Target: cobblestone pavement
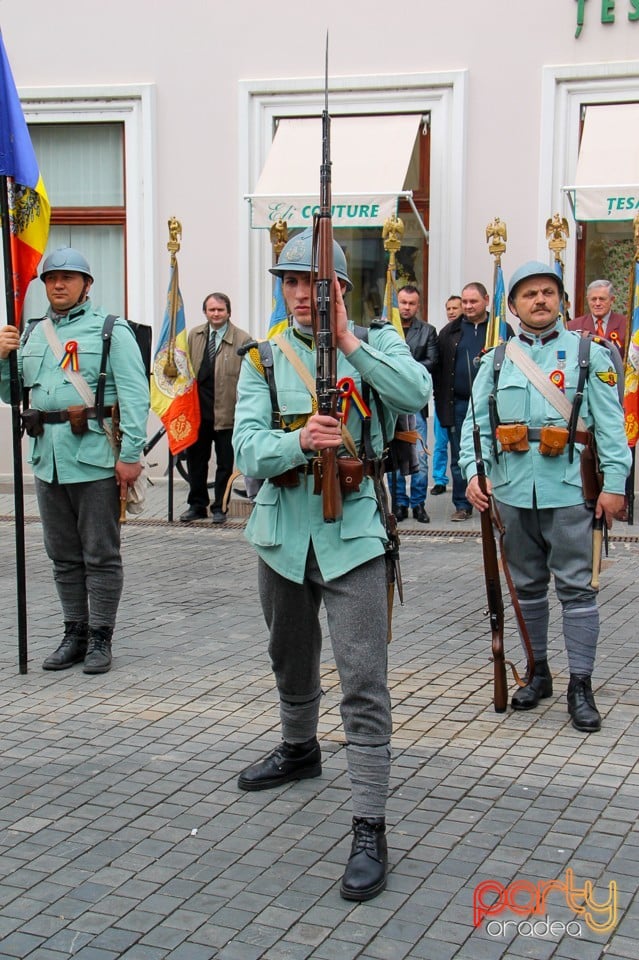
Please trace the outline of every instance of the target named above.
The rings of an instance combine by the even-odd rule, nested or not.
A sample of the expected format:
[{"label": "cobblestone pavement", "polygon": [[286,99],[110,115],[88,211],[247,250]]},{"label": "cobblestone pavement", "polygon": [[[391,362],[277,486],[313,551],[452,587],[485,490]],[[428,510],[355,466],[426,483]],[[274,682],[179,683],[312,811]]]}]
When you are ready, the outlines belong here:
[{"label": "cobblestone pavement", "polygon": [[[602,732],[587,737],[571,728],[565,708],[566,664],[555,603],[552,608],[554,695],[533,712],[496,714],[491,705],[492,675],[477,523],[447,524],[449,497],[430,498],[431,527],[403,523],[404,606],[396,608],[389,666],[394,708],[394,763],[388,815],[391,870],[387,891],[366,905],[342,901],[337,890],[349,847],[350,810],[337,676],[329,647],[323,658],[323,777],[249,795],[236,789],[237,772],[279,742],[278,715],[256,590],[256,563],[238,519],[223,526],[166,524],[163,483],[153,489],[146,519],[130,521],[123,530],[126,584],[116,635],[114,669],[107,675],[86,677],[79,667],[56,674],[39,667],[60,636],[60,617],[31,494],[25,496],[30,669],[20,676],[17,664],[14,528],[10,495],[0,489],[0,589],[5,612],[0,650],[2,697],[0,717],[0,959],[163,960],[284,960],[550,958],[636,958],[639,954],[639,835],[637,824],[639,717],[639,638],[636,624],[638,539],[632,527],[619,527],[601,582],[602,636],[596,680],[597,701],[605,720]],[[479,883],[489,882],[508,908],[473,927],[473,908]],[[510,613],[505,644],[515,660],[522,661]],[[177,485],[176,514],[183,510],[184,490]],[[584,884],[591,883],[590,906],[584,913]]]}]

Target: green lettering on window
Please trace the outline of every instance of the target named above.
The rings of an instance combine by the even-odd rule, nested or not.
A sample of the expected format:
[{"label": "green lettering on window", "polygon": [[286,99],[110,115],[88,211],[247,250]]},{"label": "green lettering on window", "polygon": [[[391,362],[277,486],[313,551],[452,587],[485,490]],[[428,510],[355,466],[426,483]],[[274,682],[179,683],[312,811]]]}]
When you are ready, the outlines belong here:
[{"label": "green lettering on window", "polygon": [[615,19],[614,9],[615,5],[615,0],[602,0],[601,11],[601,23],[614,23]]},{"label": "green lettering on window", "polygon": [[578,7],[577,8],[577,27],[575,35],[576,39],[580,36],[583,26],[584,22],[585,10],[585,6],[586,0],[577,0]]},{"label": "green lettering on window", "polygon": [[639,20],[639,0],[630,0],[630,4],[632,9],[628,14],[628,19],[630,22]]}]

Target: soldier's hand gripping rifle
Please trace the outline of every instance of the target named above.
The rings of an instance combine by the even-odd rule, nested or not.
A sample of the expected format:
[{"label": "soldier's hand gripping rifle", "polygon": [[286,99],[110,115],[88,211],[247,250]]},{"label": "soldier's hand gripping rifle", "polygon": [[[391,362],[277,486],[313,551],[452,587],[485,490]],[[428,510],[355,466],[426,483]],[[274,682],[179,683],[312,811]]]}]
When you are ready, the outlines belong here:
[{"label": "soldier's hand gripping rifle", "polygon": [[508,695],[504,641],[504,608],[494,528],[498,530],[500,537],[500,548],[502,563],[527,658],[527,677],[522,681],[513,663],[508,662],[518,686],[523,687],[532,678],[534,670],[534,657],[527,630],[507,565],[504,549],[505,529],[493,497],[488,491],[485,465],[482,454],[480,428],[476,420],[473,395],[471,388],[470,400],[473,423],[473,439],[477,479],[480,489],[489,502],[488,508],[480,512],[484,573],[492,639],[491,644],[494,673],[494,708],[496,712],[506,712]]},{"label": "soldier's hand gripping rifle", "polygon": [[[311,311],[316,349],[316,386],[318,413],[338,419],[337,408],[339,397],[337,386],[336,307],[333,285],[334,279],[331,177],[330,140],[330,117],[328,111],[328,38],[327,34],[325,76],[325,105],[322,115],[322,161],[320,169],[320,195],[319,212],[314,216],[313,233],[312,268],[317,270],[315,279],[316,299],[311,296]],[[327,448],[319,452],[314,465],[316,488],[321,487],[323,506],[323,515],[325,522],[333,522],[342,518],[342,498],[339,481],[336,448]]]}]

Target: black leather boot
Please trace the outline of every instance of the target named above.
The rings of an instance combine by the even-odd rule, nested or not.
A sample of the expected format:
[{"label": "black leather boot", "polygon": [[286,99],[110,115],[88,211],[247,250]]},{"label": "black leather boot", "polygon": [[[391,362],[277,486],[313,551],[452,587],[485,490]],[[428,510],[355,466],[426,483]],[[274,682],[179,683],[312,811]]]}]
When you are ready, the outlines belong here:
[{"label": "black leather boot", "polygon": [[350,856],[341,882],[340,893],[343,898],[348,900],[365,901],[373,898],[385,889],[386,884],[388,857],[384,818],[361,818],[353,817],[353,839]]},{"label": "black leather boot", "polygon": [[269,789],[291,781],[321,776],[321,752],[317,739],[313,738],[303,743],[293,744],[284,741],[264,758],[242,771],[238,779],[238,788],[251,791]]},{"label": "black leather boot", "polygon": [[528,710],[538,706],[539,700],[552,696],[553,692],[552,677],[546,659],[536,661],[532,679],[525,687],[521,687],[514,693],[511,703],[513,710]]},{"label": "black leather boot", "polygon": [[590,676],[579,676],[571,674],[567,694],[568,711],[575,729],[585,732],[595,732],[601,729],[601,717],[596,707],[593,695]]},{"label": "black leather boot", "polygon": [[87,652],[84,660],[83,673],[88,674],[99,674],[108,672],[111,668],[112,659],[111,642],[113,628],[108,626],[90,628],[89,632]]},{"label": "black leather boot", "polygon": [[64,636],[58,648],[43,661],[42,668],[46,670],[61,670],[69,668],[75,664],[83,661],[87,650],[88,623],[80,621],[66,621]]}]

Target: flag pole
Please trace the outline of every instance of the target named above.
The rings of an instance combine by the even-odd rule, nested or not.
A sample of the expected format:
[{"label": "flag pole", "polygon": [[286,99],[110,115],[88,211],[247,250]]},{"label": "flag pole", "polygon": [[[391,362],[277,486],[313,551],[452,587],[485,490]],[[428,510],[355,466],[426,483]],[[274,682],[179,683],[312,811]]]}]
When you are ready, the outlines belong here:
[{"label": "flag pole", "polygon": [[383,227],[383,243],[384,249],[389,255],[387,267],[385,293],[385,304],[387,320],[392,323],[393,311],[393,289],[395,285],[396,263],[396,256],[402,245],[402,239],[405,229],[403,221],[395,215],[386,218]]},{"label": "flag pole", "polygon": [[[177,311],[177,284],[172,282],[171,286],[170,305],[170,324],[167,359],[164,370],[165,376],[173,379],[177,378],[178,370],[175,361],[174,354],[176,335]],[[169,238],[167,249],[170,254],[170,267],[172,275],[177,268],[177,255],[181,245],[182,225],[175,217],[171,217],[168,222]],[[173,522],[174,492],[174,478],[175,456],[169,448],[168,473],[168,481],[167,492],[168,496],[167,515],[168,522]]]},{"label": "flag pole", "polygon": [[[554,254],[554,266],[555,272],[560,279],[563,287],[564,271],[564,263],[562,257],[563,252],[567,245],[567,239],[569,236],[569,225],[566,218],[562,218],[560,214],[556,213],[546,223],[546,234],[549,250]],[[566,294],[564,289],[561,315],[565,326],[566,324]]]},{"label": "flag pole", "polygon": [[[28,645],[27,639],[26,572],[25,531],[24,516],[24,488],[22,466],[22,454],[20,408],[21,393],[19,380],[17,351],[12,351],[9,355],[11,410],[12,428],[13,472],[15,529],[17,605],[18,647],[19,670],[20,674],[27,674]],[[8,177],[4,174],[0,178],[0,214],[2,225],[2,237],[7,323],[16,327],[15,295],[11,247],[8,188]]]},{"label": "flag pole", "polygon": [[498,313],[500,308],[497,302],[497,288],[498,276],[501,265],[501,257],[506,250],[507,230],[506,223],[496,216],[493,221],[486,226],[486,239],[489,245],[489,253],[494,256],[492,307],[489,319],[484,350],[490,349],[497,346],[500,341],[500,325],[501,317]]}]

